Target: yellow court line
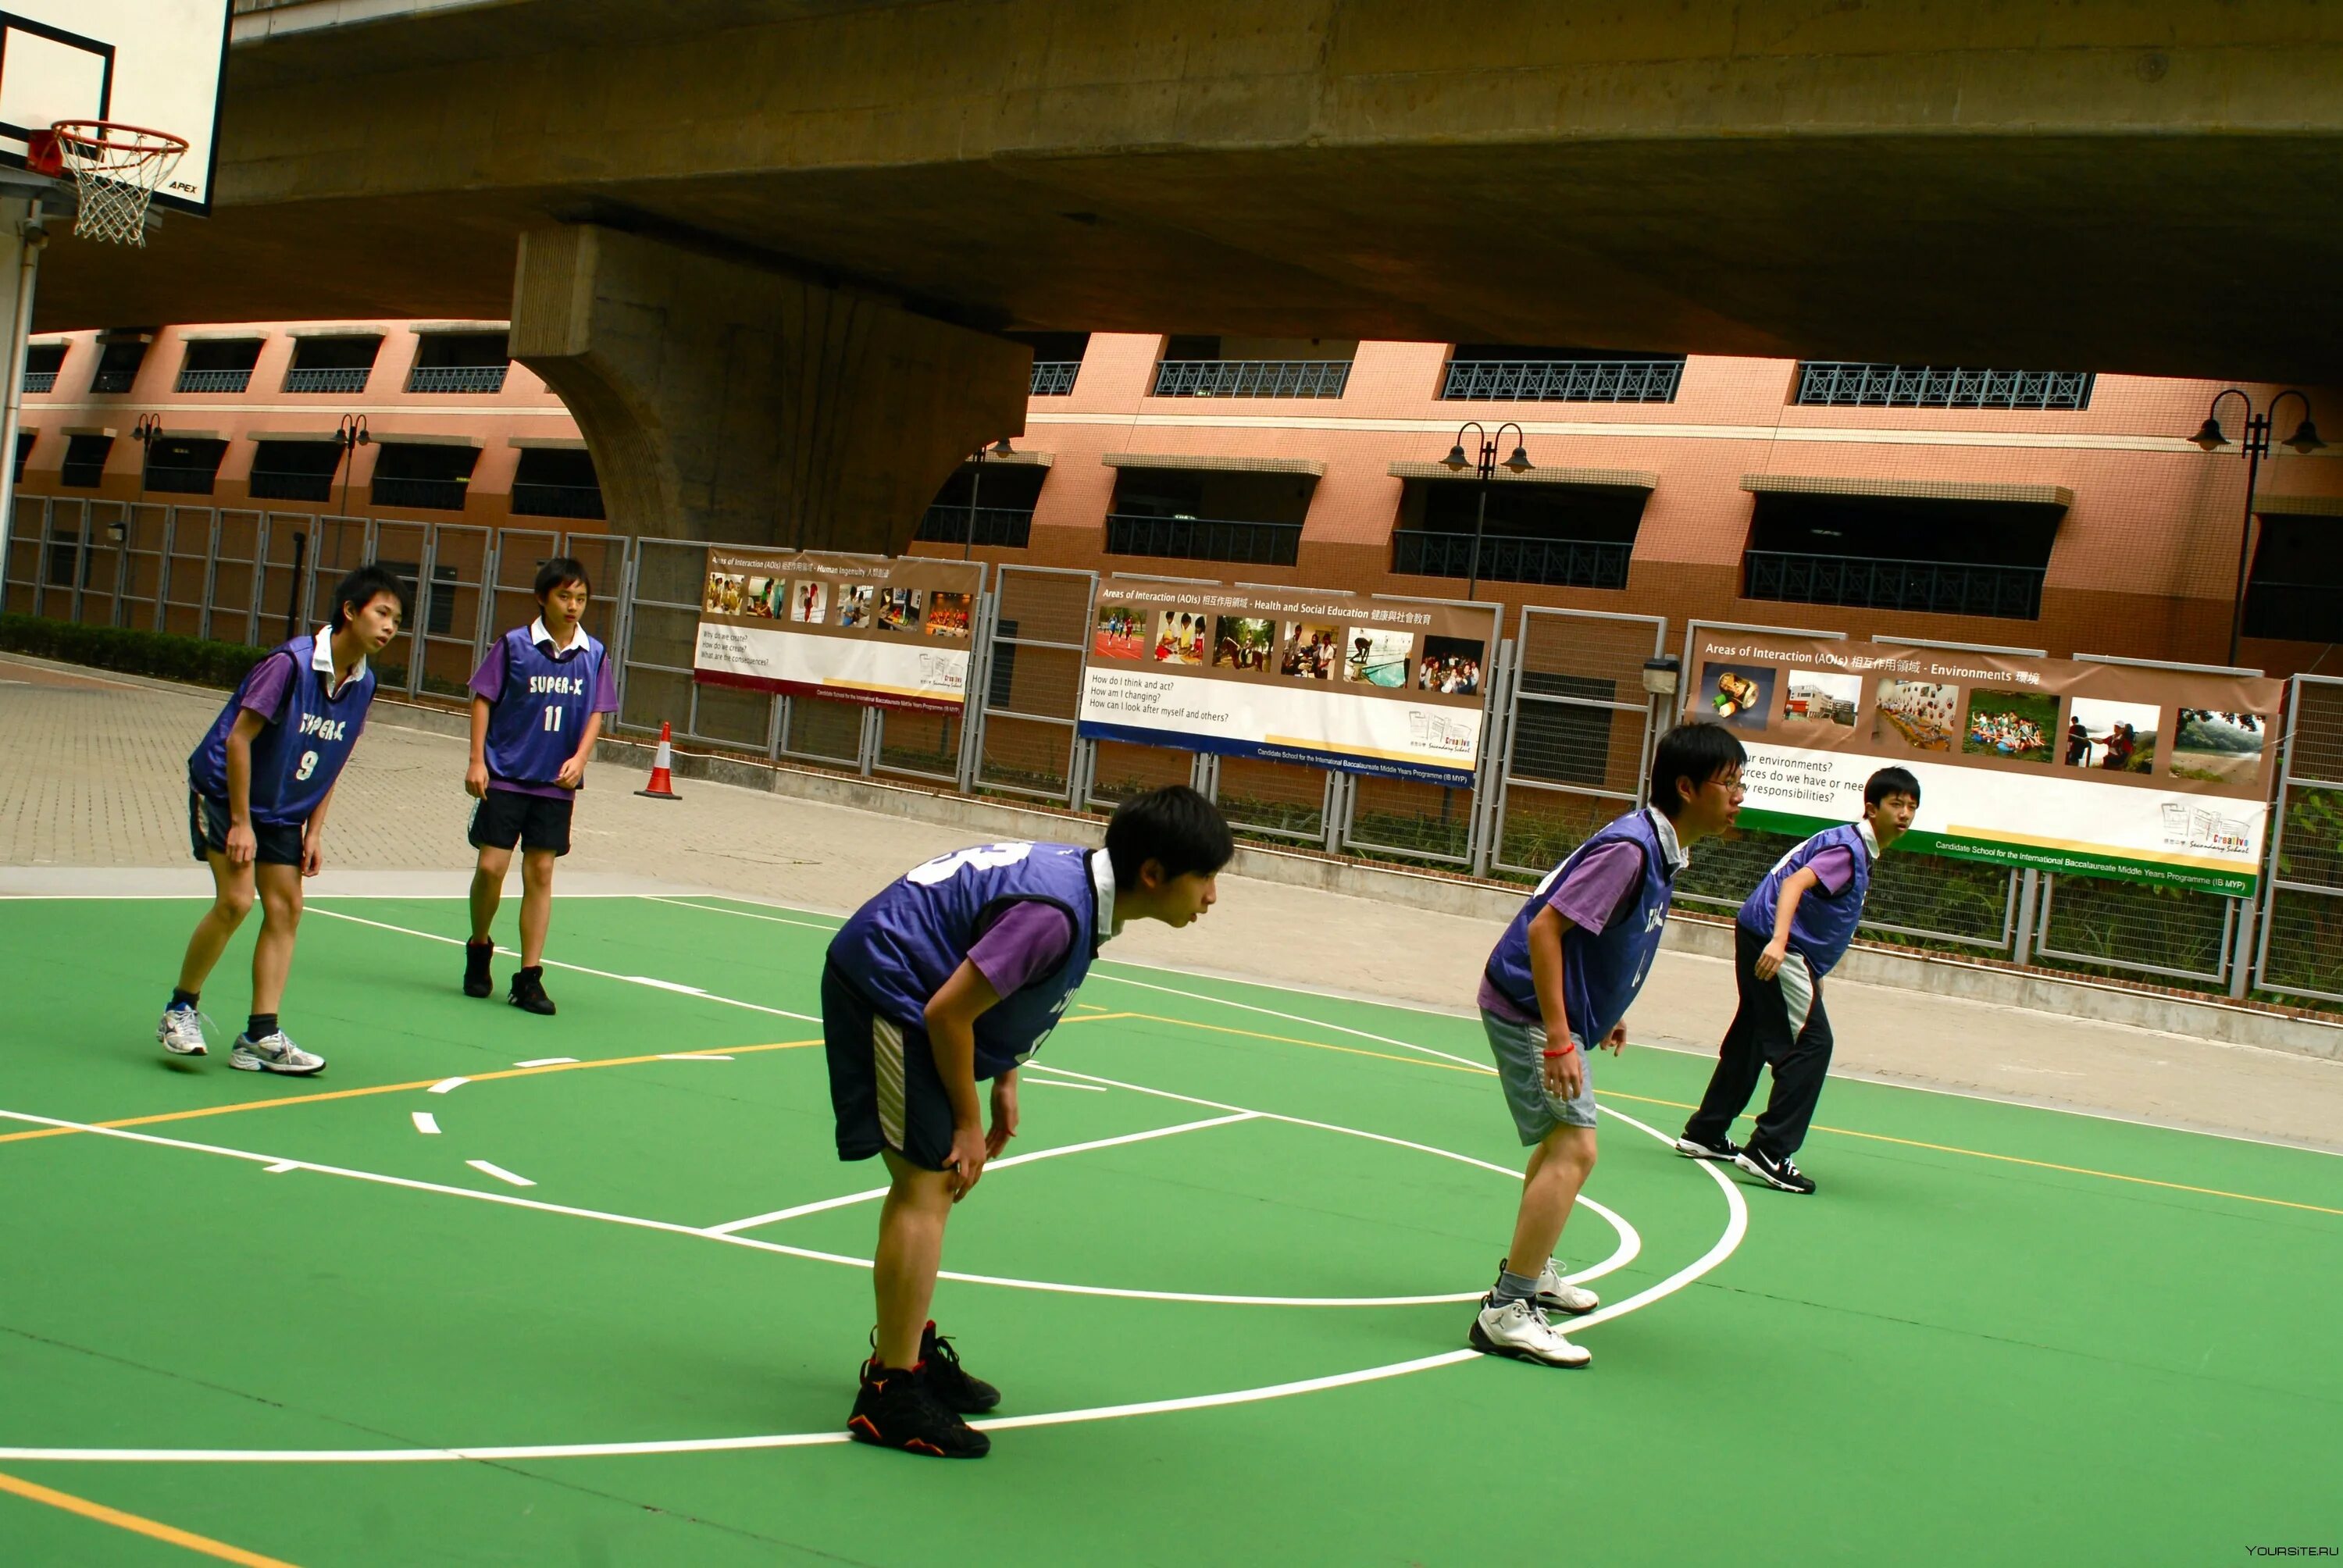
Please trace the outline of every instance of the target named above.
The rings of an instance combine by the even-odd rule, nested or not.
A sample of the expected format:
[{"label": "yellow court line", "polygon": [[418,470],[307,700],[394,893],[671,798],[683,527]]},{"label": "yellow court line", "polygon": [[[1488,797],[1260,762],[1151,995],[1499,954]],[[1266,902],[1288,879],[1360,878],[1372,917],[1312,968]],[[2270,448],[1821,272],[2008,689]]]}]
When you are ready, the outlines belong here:
[{"label": "yellow court line", "polygon": [[0,1473],[0,1491],[218,1559],[253,1568],[297,1568],[283,1560],[251,1552],[218,1541]]},{"label": "yellow court line", "polygon": [[[446,1075],[432,1079],[199,1108],[92,1123],[93,1129],[126,1129],[259,1110],[426,1090],[451,1076],[462,1076],[471,1083],[576,1070],[646,1063],[667,1059],[663,1053],[610,1059],[600,1059],[471,1074]],[[726,1054],[737,1055],[803,1048],[823,1043],[820,1039],[723,1048]],[[45,1128],[0,1135],[0,1144],[74,1134],[86,1130],[80,1128]]]},{"label": "yellow court line", "polygon": [[1494,1076],[1494,1070],[1466,1064],[1446,1062],[1305,1040],[1146,1013],[1136,1012],[1109,1016],[1129,1018],[1253,1039],[1475,1075]]}]

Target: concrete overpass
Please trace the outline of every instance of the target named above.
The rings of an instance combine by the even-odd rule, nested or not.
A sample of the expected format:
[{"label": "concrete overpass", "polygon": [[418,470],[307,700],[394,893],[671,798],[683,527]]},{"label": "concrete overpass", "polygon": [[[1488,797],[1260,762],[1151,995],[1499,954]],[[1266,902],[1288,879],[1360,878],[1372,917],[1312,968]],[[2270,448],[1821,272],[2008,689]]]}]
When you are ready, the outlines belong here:
[{"label": "concrete overpass", "polygon": [[960,455],[1021,421],[1023,351],[989,333],[1016,327],[1505,341],[2333,382],[2343,355],[2343,316],[2328,298],[2343,255],[2343,7],[2187,0],[1691,1],[1636,5],[1568,0],[953,0],[897,5],[840,0],[247,0],[229,63],[216,217],[168,222],[145,254],[59,242],[43,273],[44,327],[340,316],[512,317],[515,351],[579,413],[619,527],[783,542],[898,544]]}]

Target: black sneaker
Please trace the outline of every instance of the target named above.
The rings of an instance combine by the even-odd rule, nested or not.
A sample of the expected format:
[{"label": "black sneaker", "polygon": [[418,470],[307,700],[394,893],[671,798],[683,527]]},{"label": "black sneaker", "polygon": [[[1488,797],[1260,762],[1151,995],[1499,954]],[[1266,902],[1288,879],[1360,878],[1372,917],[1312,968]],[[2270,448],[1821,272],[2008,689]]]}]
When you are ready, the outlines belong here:
[{"label": "black sneaker", "polygon": [[963,1416],[991,1412],[1001,1401],[1000,1390],[965,1372],[951,1341],[940,1335],[932,1320],[923,1329],[920,1352],[924,1374],[936,1395],[947,1408]]},{"label": "black sneaker", "polygon": [[938,1396],[923,1367],[907,1372],[865,1363],[848,1429],[854,1441],[934,1457],[980,1458],[990,1451],[989,1437],[970,1427]]},{"label": "black sneaker", "polygon": [[541,968],[525,968],[515,971],[508,999],[510,1003],[534,1014],[550,1016],[556,1013],[556,1006],[545,991],[542,983]]},{"label": "black sneaker", "polygon": [[1743,1153],[1743,1150],[1727,1137],[1711,1141],[1694,1138],[1688,1131],[1674,1141],[1674,1148],[1679,1153],[1690,1158],[1733,1162]]},{"label": "black sneaker", "polygon": [[487,998],[492,994],[493,985],[490,965],[495,950],[493,942],[475,942],[467,940],[465,953],[466,962],[463,990],[468,998]]},{"label": "black sneaker", "polygon": [[1753,1148],[1743,1150],[1735,1158],[1735,1165],[1777,1190],[1800,1194],[1811,1194],[1816,1191],[1816,1183],[1798,1169],[1792,1159],[1786,1156],[1776,1159]]}]

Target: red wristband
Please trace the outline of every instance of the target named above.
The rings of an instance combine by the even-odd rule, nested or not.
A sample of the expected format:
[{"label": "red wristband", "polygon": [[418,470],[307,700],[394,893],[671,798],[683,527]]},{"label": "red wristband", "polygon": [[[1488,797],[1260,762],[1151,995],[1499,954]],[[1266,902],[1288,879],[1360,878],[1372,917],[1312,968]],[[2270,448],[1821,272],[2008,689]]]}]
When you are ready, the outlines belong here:
[{"label": "red wristband", "polygon": [[1576,1049],[1575,1041],[1561,1050],[1547,1049],[1543,1051],[1543,1056],[1547,1059],[1557,1059],[1573,1053]]}]

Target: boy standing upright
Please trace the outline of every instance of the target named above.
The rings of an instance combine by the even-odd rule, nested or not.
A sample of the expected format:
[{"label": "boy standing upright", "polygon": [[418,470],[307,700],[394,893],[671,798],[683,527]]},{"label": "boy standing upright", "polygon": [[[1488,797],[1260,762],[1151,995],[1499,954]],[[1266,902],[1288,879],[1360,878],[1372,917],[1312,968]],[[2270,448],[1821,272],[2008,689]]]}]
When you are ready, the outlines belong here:
[{"label": "boy standing upright", "polygon": [[[1909,829],[1919,804],[1921,786],[1907,769],[1893,766],[1875,772],[1865,783],[1864,818],[1809,837],[1780,859],[1742,905],[1735,922],[1735,972],[1738,1005],[1706,1093],[1674,1147],[1688,1157],[1731,1161],[1776,1190],[1809,1195],[1816,1187],[1791,1158],[1803,1142],[1825,1079],[1834,1043],[1819,983],[1848,949],[1863,913],[1873,863]],[[1730,1125],[1747,1105],[1763,1066],[1773,1067],[1773,1090],[1746,1149],[1731,1142]]]},{"label": "boy standing upright", "polygon": [[[848,1426],[855,1440],[939,1457],[980,1457],[990,1441],[961,1418],[994,1408],[1001,1393],[966,1372],[930,1317],[948,1216],[1019,1128],[1017,1070],[1054,1027],[1105,940],[1135,917],[1185,927],[1216,900],[1216,875],[1233,854],[1230,829],[1215,806],[1196,790],[1173,785],[1126,801],[1109,821],[1101,851],[1068,844],[1010,842],[965,849],[915,868],[865,903],[832,940],[820,988],[839,1157],[849,1161],[881,1155],[890,1178],[873,1267],[878,1324]],[[991,1081],[990,1132],[977,1085]]]},{"label": "boy standing upright", "polygon": [[250,1016],[229,1057],[232,1068],[302,1076],[321,1072],[326,1060],[294,1044],[277,1018],[303,906],[302,879],[321,870],[323,833],[337,781],[360,734],[376,684],[367,662],[397,636],[406,599],[401,582],[378,564],[349,572],[336,587],[331,626],[290,639],[250,669],[188,759],[190,848],[213,871],[216,899],[191,935],[176,985],[156,1034],[169,1053],[192,1058],[208,1054],[198,1006],[200,990],[258,894],[265,920],[254,950]]},{"label": "boy standing upright", "polygon": [[542,565],[533,584],[542,614],[527,628],[514,628],[497,641],[472,678],[471,747],[465,788],[477,799],[468,838],[478,853],[470,894],[471,934],[466,947],[465,993],[477,999],[491,995],[492,926],[516,843],[522,849],[521,965],[512,979],[508,1000],[529,1012],[551,1016],[557,1010],[542,985],[542,958],[548,926],[555,859],[569,851],[574,800],[606,715],[618,708],[615,678],[604,646],[582,628],[591,586],[580,561],[558,556]]},{"label": "boy standing upright", "polygon": [[1721,725],[1692,722],[1669,730],[1655,748],[1647,807],[1621,817],[1594,833],[1544,879],[1506,929],[1487,961],[1477,1001],[1521,1143],[1532,1147],[1510,1249],[1467,1334],[1473,1349],[1554,1366],[1584,1367],[1592,1358],[1549,1322],[1547,1311],[1584,1313],[1600,1305],[1595,1293],[1565,1281],[1553,1254],[1596,1157],[1596,1107],[1592,1088],[1590,1050],[1624,1047],[1624,1017],[1646,978],[1660,942],[1674,880],[1691,844],[1730,827],[1742,799],[1743,744]]}]

